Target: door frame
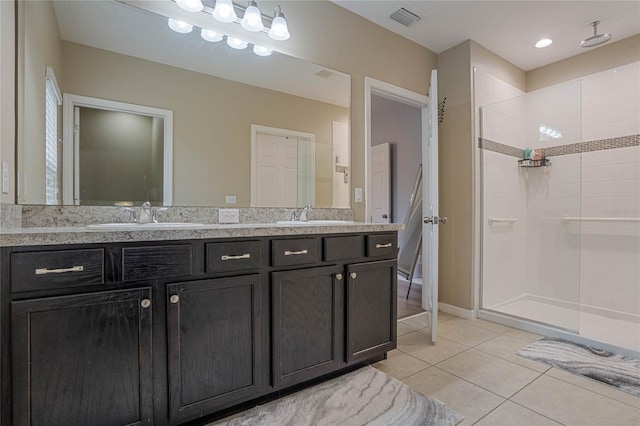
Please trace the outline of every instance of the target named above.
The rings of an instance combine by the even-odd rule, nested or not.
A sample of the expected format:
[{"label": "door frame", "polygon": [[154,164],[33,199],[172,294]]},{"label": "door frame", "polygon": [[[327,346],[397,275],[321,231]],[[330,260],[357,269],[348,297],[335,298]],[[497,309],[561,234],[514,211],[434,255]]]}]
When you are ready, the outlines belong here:
[{"label": "door frame", "polygon": [[172,165],[173,155],[173,111],[169,110],[79,95],[63,93],[63,157],[62,162],[63,168],[62,187],[63,205],[78,205],[79,193],[79,148],[76,143],[75,132],[76,128],[74,111],[76,107],[83,107],[111,111],[130,113],[160,118],[164,119],[163,168],[163,206],[172,206],[172,193],[173,171]]},{"label": "door frame", "polygon": [[291,130],[251,124],[251,166],[250,175],[251,191],[250,206],[255,207],[257,200],[257,175],[256,171],[257,163],[257,133],[272,135],[304,139],[310,140],[309,152],[310,156],[310,174],[313,178],[309,180],[314,183],[307,188],[311,195],[311,199],[315,200],[315,138],[315,134]]},{"label": "door frame", "polygon": [[372,134],[371,127],[372,123],[371,110],[371,103],[372,95],[376,95],[391,100],[407,105],[422,109],[426,107],[428,102],[428,97],[424,95],[366,76],[365,77],[365,144],[364,148],[365,170],[364,196],[365,222],[370,222],[371,214],[371,188],[371,150]]}]

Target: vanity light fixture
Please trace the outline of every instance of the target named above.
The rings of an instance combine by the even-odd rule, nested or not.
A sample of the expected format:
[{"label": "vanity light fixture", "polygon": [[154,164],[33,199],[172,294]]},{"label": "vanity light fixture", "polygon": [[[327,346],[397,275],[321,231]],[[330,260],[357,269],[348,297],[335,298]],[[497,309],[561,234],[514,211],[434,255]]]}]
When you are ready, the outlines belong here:
[{"label": "vanity light fixture", "polygon": [[290,38],[290,35],[288,29],[287,22],[281,10],[280,6],[277,6],[274,12],[274,18],[271,25],[271,28],[268,33],[269,37],[275,40],[286,40]]},{"label": "vanity light fixture", "polygon": [[538,48],[543,48],[548,46],[552,44],[553,42],[553,40],[548,38],[544,38],[535,43],[535,47]]},{"label": "vanity light fixture", "polygon": [[201,38],[209,42],[218,42],[222,40],[224,36],[212,30],[206,29],[202,28],[204,29],[201,29]]},{"label": "vanity light fixture", "polygon": [[176,0],[177,5],[184,10],[190,12],[198,12],[202,11],[204,7],[202,1],[200,0]]},{"label": "vanity light fixture", "polygon": [[261,56],[270,56],[273,52],[272,50],[261,46],[255,45],[254,46],[253,51],[256,55]]},{"label": "vanity light fixture", "polygon": [[257,32],[261,31],[264,27],[260,10],[258,9],[257,4],[255,0],[250,0],[247,9],[245,9],[244,15],[241,21],[241,25],[245,30],[253,32]]},{"label": "vanity light fixture", "polygon": [[234,37],[227,36],[227,45],[232,48],[240,50],[244,49],[248,46],[248,42],[242,40]]},{"label": "vanity light fixture", "polygon": [[184,22],[176,19],[170,18],[169,17],[168,24],[168,25],[173,31],[184,34],[189,33],[193,30],[193,25]]},{"label": "vanity light fixture", "polygon": [[237,20],[237,16],[234,9],[234,6],[231,0],[216,0],[215,8],[212,13],[213,18],[220,22],[227,23],[235,22]]}]

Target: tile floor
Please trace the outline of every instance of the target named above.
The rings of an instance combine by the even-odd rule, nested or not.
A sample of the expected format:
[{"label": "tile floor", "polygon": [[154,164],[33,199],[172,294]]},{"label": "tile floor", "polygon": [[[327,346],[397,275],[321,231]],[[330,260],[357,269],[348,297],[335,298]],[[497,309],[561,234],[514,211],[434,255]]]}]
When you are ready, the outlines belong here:
[{"label": "tile floor", "polygon": [[436,398],[466,417],[460,425],[497,426],[559,425],[640,426],[640,398],[588,379],[515,355],[517,350],[540,338],[541,336],[482,320],[467,320],[441,313],[439,317],[439,335],[437,344],[432,346],[427,314],[398,321],[398,348],[389,353],[388,359],[375,364],[374,366],[430,397]]}]

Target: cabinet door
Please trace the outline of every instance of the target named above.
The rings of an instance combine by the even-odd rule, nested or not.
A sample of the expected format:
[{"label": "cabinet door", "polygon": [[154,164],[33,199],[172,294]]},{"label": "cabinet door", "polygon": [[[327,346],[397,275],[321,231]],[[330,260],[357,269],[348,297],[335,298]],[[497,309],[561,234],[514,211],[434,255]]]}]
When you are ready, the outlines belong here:
[{"label": "cabinet door", "polygon": [[344,365],[343,345],[344,311],[344,280],[342,274],[343,268],[333,266],[272,273],[272,316],[273,372],[274,386],[278,388],[301,382],[332,371]]},{"label": "cabinet door", "polygon": [[262,277],[258,274],[244,276],[177,283],[167,286],[168,343],[169,349],[169,407],[172,424],[249,399],[261,390],[263,383],[261,366],[262,340],[261,287]]},{"label": "cabinet door", "polygon": [[152,394],[151,343],[151,289],[115,291],[12,302],[12,371],[13,425],[135,425],[152,424],[153,399]]},{"label": "cabinet door", "polygon": [[397,275],[396,260],[347,265],[347,362],[356,362],[390,350],[396,348]]}]

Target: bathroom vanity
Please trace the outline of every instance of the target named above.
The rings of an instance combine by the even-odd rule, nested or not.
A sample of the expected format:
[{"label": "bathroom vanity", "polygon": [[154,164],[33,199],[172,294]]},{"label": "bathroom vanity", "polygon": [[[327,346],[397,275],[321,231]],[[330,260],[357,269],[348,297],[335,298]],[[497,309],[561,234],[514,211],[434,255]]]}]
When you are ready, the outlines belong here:
[{"label": "bathroom vanity", "polygon": [[200,229],[142,232],[91,232],[81,227],[0,235],[1,253],[2,425],[81,425],[180,424],[270,395],[277,396],[288,388],[377,359],[396,346],[396,262],[398,225],[353,224],[328,226],[214,225]]}]

